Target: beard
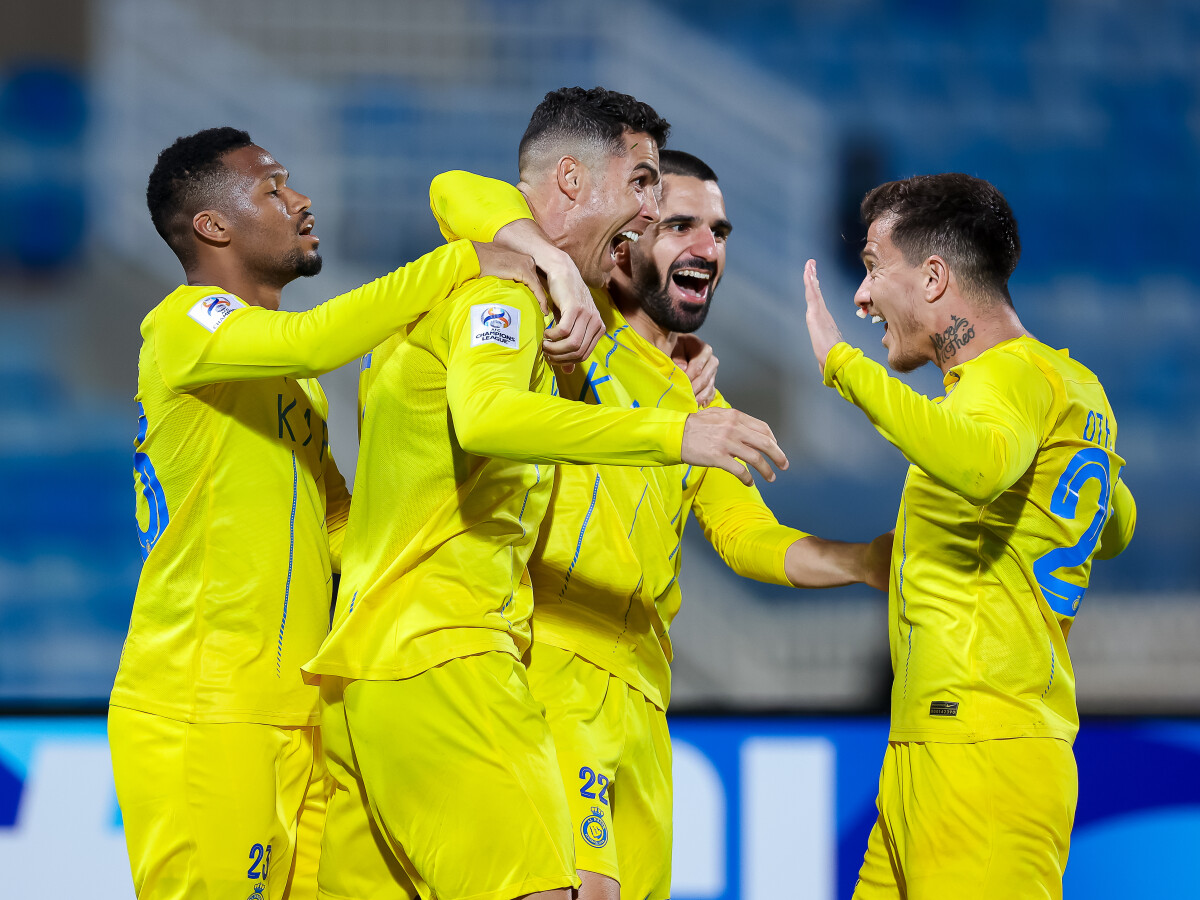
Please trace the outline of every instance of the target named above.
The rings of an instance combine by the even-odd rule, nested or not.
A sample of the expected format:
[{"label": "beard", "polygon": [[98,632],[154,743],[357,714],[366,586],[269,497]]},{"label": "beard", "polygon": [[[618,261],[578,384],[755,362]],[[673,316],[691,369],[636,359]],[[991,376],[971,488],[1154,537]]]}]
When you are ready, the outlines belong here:
[{"label": "beard", "polygon": [[317,251],[303,252],[294,249],[283,259],[283,268],[294,277],[311,277],[317,275],[322,270],[323,260]]},{"label": "beard", "polygon": [[[658,326],[673,333],[689,334],[697,330],[704,322],[710,309],[717,285],[715,266],[703,260],[695,259],[672,264],[665,278],[656,264],[649,262],[633,276],[633,287],[641,307]],[[710,272],[712,278],[706,300],[703,305],[696,309],[684,308],[676,305],[670,296],[669,287],[674,272],[683,268],[694,268]]]},{"label": "beard", "polygon": [[298,278],[314,276],[321,271],[323,261],[318,252],[314,250],[306,252],[298,248],[294,248],[282,256],[258,258],[247,263],[248,266],[262,282],[283,286]]}]

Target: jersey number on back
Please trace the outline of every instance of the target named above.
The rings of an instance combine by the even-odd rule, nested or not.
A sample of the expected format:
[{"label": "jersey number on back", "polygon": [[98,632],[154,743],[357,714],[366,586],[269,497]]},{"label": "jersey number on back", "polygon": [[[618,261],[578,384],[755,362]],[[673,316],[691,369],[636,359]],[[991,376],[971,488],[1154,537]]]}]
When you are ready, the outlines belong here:
[{"label": "jersey number on back", "polygon": [[1050,508],[1052,513],[1063,518],[1076,519],[1080,490],[1089,480],[1096,479],[1100,484],[1098,507],[1089,526],[1074,546],[1054,548],[1036,560],[1033,566],[1033,573],[1050,607],[1059,615],[1072,617],[1076,615],[1086,588],[1068,583],[1052,574],[1057,570],[1077,567],[1086,561],[1095,550],[1108,514],[1110,490],[1109,456],[1103,448],[1089,447],[1076,453],[1071,459],[1055,487]]},{"label": "jersey number on back", "polygon": [[146,438],[148,426],[143,406],[139,401],[138,405],[139,421],[139,428],[135,444],[134,464],[135,480],[141,482],[142,492],[148,506],[148,519],[145,531],[138,524],[139,538],[143,561],[147,558],[150,551],[167,526],[169,519],[169,515],[165,495],[149,457],[139,450]]}]

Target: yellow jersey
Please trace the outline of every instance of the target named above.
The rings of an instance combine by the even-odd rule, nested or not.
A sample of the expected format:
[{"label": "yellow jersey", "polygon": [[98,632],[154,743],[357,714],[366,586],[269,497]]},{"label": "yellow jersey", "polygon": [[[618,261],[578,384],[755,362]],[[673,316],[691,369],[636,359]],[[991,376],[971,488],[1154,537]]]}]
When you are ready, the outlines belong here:
[{"label": "yellow jersey", "polygon": [[521,657],[529,645],[532,596],[525,567],[549,500],[556,463],[583,462],[658,465],[679,463],[686,413],[654,409],[597,409],[552,396],[553,377],[540,352],[544,320],[531,291],[514,283],[485,277],[463,287],[406,333],[390,339],[372,355],[361,419],[361,442],[355,501],[349,520],[339,602],[332,631],[305,671],[356,679],[391,680],[407,678],[453,658],[497,650]]},{"label": "yellow jersey", "polygon": [[253,307],[216,286],[180,286],[143,319],[138,388],[139,429],[135,445],[134,472],[139,537],[144,559],[129,627],[110,703],[195,723],[252,722],[287,725],[317,722],[317,689],[303,683],[299,666],[315,652],[328,628],[331,570],[338,567],[350,497],[329,452],[326,397],[312,376],[344,364],[445,297],[451,289],[478,274],[478,260],[468,241],[447,246],[410,265],[302,314]]},{"label": "yellow jersey", "polygon": [[[670,701],[672,648],[669,629],[680,607],[681,540],[690,510],[694,511],[709,540],[736,573],[769,583],[789,584],[783,567],[787,548],[806,533],[779,524],[756,490],[723,470],[679,466],[639,468],[585,465],[560,467],[546,517],[528,564],[534,594],[533,640],[574,652],[633,686],[664,711]],[[607,406],[697,411],[698,405],[687,375],[669,357],[635,331],[619,313],[606,291],[592,290],[607,330],[590,357],[570,374],[557,373],[557,388],[565,399]],[[444,236],[491,240],[500,227],[531,214],[521,194],[512,185],[463,172],[440,174],[431,186],[431,205]],[[713,405],[729,407],[719,394]]]},{"label": "yellow jersey", "polygon": [[889,628],[893,675],[890,740],[964,742],[1029,735],[1073,740],[1078,728],[1074,678],[1066,640],[1085,592],[1098,543],[1105,557],[1121,551],[1132,536],[1137,510],[1119,474],[1125,461],[1115,452],[1117,426],[1102,386],[1091,372],[1068,355],[1026,336],[1000,343],[945,373],[946,396],[935,402],[915,392],[856,350],[841,342],[827,356],[824,381],[865,412],[878,430],[911,461],[897,519],[889,593]]}]

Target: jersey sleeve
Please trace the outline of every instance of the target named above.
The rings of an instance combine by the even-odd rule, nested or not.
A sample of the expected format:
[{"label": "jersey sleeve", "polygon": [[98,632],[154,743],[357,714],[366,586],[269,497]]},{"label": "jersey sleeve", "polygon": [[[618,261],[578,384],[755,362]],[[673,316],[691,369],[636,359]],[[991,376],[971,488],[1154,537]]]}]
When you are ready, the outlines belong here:
[{"label": "jersey sleeve", "polygon": [[[495,290],[473,293],[447,318],[447,398],[457,438],[463,449],[472,454],[535,463],[583,463],[618,465],[666,465],[679,464],[686,412],[651,408],[624,409],[579,403],[530,390],[537,368],[546,366],[539,347],[544,319],[531,292],[523,286],[495,280]],[[490,329],[487,316],[501,316],[502,329]],[[509,330],[512,343],[497,339],[496,330]]]},{"label": "jersey sleeve", "polygon": [[1122,479],[1118,478],[1117,482],[1113,489],[1110,504],[1112,511],[1101,534],[1100,542],[1095,558],[1104,560],[1114,558],[1126,549],[1132,538],[1136,525],[1137,511],[1135,501],[1131,492]]},{"label": "jersey sleeve", "polygon": [[1041,443],[1045,420],[1054,401],[1052,386],[1036,366],[1011,353],[994,353],[974,367],[953,389],[953,405],[934,402],[891,376],[877,363],[843,342],[832,347],[825,364],[824,382],[865,413],[874,427],[910,461],[936,481],[976,505],[987,505],[1015,483],[1031,464]]},{"label": "jersey sleeve", "polygon": [[440,248],[376,280],[330,300],[306,312],[280,312],[249,305],[235,310],[214,326],[201,325],[190,316],[187,307],[192,298],[186,296],[178,305],[161,307],[156,317],[158,360],[165,384],[173,391],[185,392],[207,384],[281,376],[310,377],[330,371],[365,353],[389,335],[421,317],[457,287],[480,273],[478,259],[469,241],[459,241]]},{"label": "jersey sleeve", "polygon": [[332,571],[340,573],[343,549],[351,501],[351,495],[331,453],[327,460],[325,471],[326,503],[326,525],[329,538],[329,547]]},{"label": "jersey sleeve", "polygon": [[438,174],[430,184],[430,206],[443,236],[448,240],[464,238],[481,242],[491,242],[501,228],[517,220],[533,218],[524,196],[513,186],[505,182],[459,170]]},{"label": "jersey sleeve", "polygon": [[[704,473],[693,501],[692,508],[706,538],[729,567],[739,575],[767,583],[790,585],[785,569],[786,552],[794,542],[808,536],[803,532],[780,524],[755,486],[747,486],[730,473],[718,468],[707,468]],[[709,408],[731,408],[718,391]]]}]

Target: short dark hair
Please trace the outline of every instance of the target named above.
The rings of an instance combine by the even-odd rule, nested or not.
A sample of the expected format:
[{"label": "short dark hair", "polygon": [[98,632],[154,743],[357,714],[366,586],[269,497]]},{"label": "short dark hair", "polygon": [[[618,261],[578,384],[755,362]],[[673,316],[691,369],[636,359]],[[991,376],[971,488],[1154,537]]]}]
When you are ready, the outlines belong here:
[{"label": "short dark hair", "polygon": [[662,176],[673,175],[691,177],[704,181],[718,182],[718,178],[715,172],[705,163],[697,157],[689,153],[675,149],[662,150],[659,157],[660,169]]},{"label": "short dark hair", "polygon": [[1017,223],[1009,205],[1000,191],[987,181],[960,172],[918,176],[883,184],[868,192],[859,209],[866,225],[885,217],[893,218],[892,240],[910,265],[916,265],[935,253],[945,258],[967,289],[1002,297],[1011,305],[1007,282],[1018,262],[1021,250]]},{"label": "short dark hair", "polygon": [[228,171],[221,161],[226,153],[254,144],[247,131],[225,126],[206,129],[191,135],[180,137],[160,153],[149,178],[146,196],[150,216],[156,230],[186,267],[191,261],[192,249],[188,239],[190,218],[210,204],[215,194],[223,186]]},{"label": "short dark hair", "polygon": [[662,148],[666,143],[670,126],[653,108],[629,95],[601,88],[564,87],[547,93],[535,110],[519,145],[519,161],[523,171],[528,154],[546,142],[565,139],[602,146],[610,153],[623,154],[622,136],[627,132],[646,133]]}]

